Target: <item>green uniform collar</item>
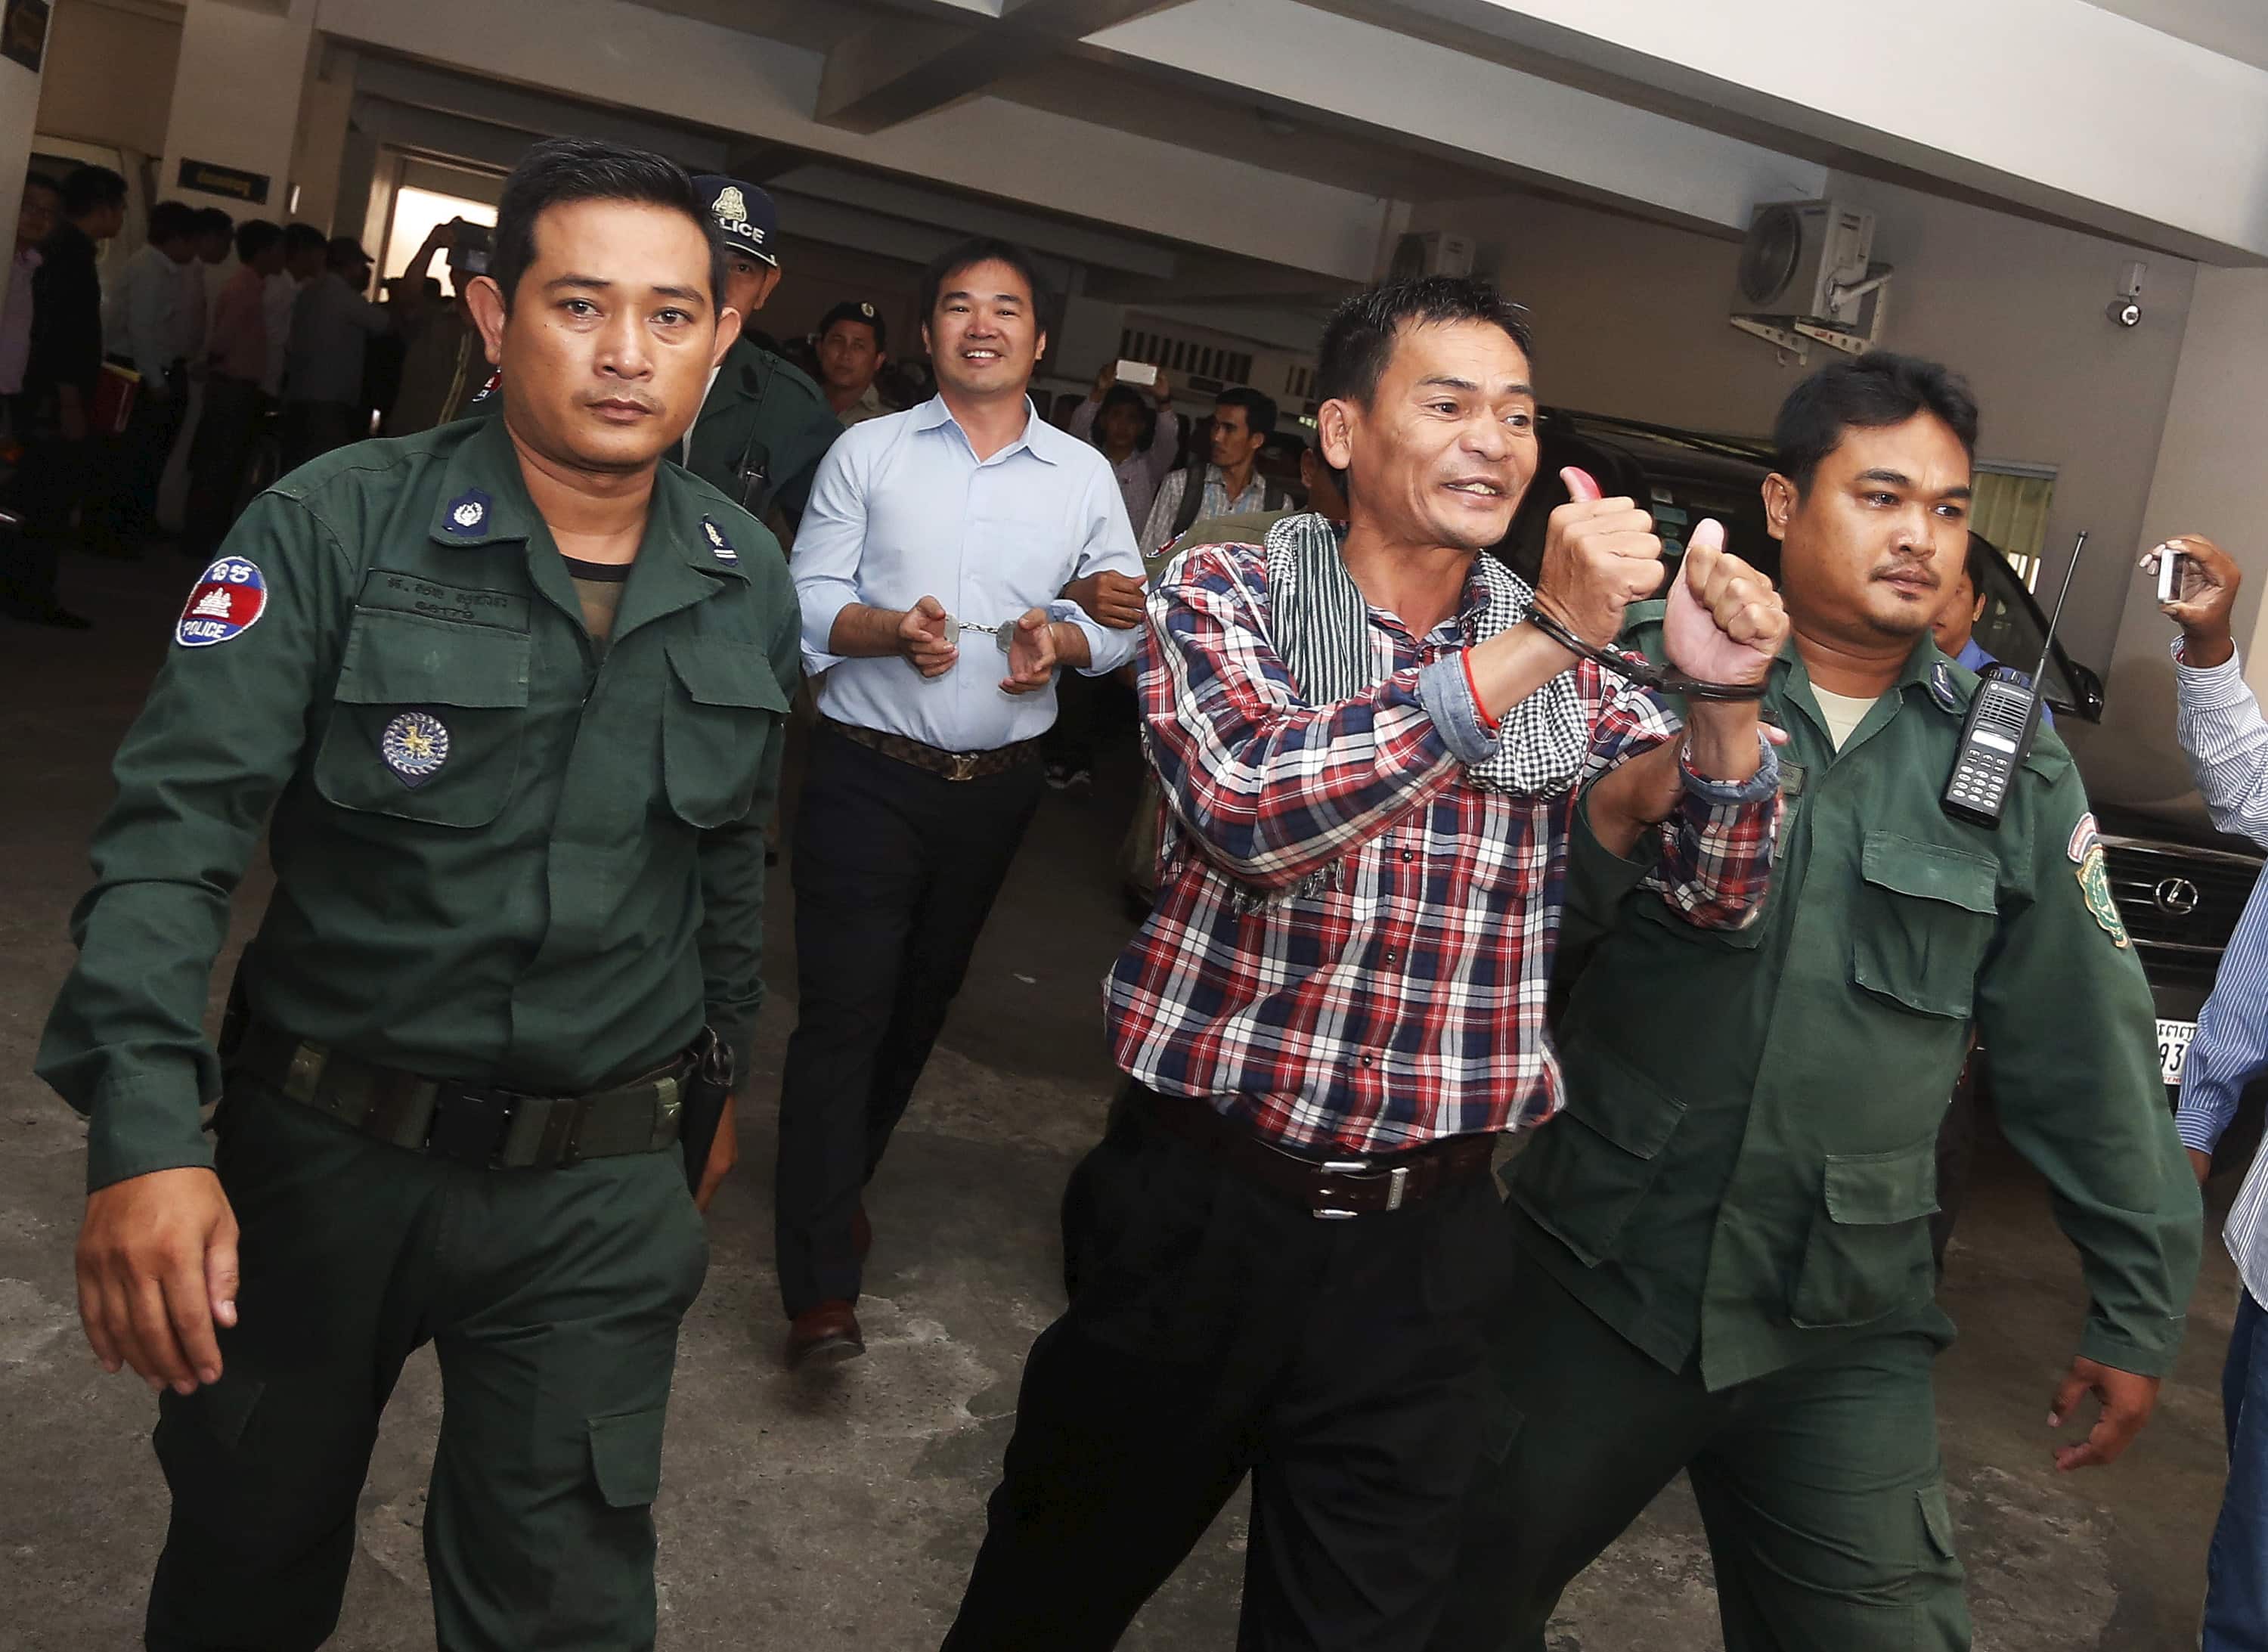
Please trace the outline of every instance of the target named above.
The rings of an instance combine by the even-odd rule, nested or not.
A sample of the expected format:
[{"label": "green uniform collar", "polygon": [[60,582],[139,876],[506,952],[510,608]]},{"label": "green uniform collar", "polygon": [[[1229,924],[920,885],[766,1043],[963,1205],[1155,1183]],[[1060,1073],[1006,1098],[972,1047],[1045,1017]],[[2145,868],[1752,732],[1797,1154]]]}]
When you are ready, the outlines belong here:
[{"label": "green uniform collar", "polygon": [[[1907,698],[1915,694],[1952,719],[1964,718],[1977,685],[1977,678],[1938,649],[1933,635],[1926,631],[1915,644],[1892,687],[1850,736],[1838,756],[1855,749],[1875,729],[1891,721]],[[1822,738],[1830,733],[1813,692],[1808,670],[1792,632],[1773,666],[1773,702],[1782,706],[1793,706],[1810,719]]]},{"label": "green uniform collar", "polygon": [[[536,589],[562,611],[578,616],[579,608],[556,545],[529,495],[504,419],[487,420],[449,456],[430,528],[431,538],[443,546],[472,547],[517,542],[526,547],[530,577]],[[657,468],[646,531],[614,627],[615,640],[659,617],[694,606],[717,592],[720,581],[747,582],[733,526],[703,509],[703,491],[688,475],[665,462]]]},{"label": "green uniform collar", "polygon": [[[556,549],[526,490],[518,458],[502,418],[481,425],[448,459],[429,531],[433,542],[446,546],[481,546],[503,542],[520,542]],[[638,561],[666,562],[707,575],[747,579],[730,526],[702,509],[703,503],[686,475],[666,463],[657,466],[646,531]]]}]

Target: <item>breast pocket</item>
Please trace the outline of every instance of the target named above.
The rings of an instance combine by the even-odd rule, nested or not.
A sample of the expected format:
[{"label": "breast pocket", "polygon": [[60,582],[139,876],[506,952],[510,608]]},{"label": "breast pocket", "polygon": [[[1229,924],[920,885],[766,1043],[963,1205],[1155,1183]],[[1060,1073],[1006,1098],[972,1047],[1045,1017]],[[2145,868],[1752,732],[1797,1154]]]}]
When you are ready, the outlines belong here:
[{"label": "breast pocket", "polygon": [[742,818],[749,810],[789,701],[762,652],[753,646],[683,638],[671,641],[666,650],[674,680],[664,712],[665,787],[672,811],[695,828],[711,829]]},{"label": "breast pocket", "polygon": [[528,713],[531,640],[527,635],[490,627],[458,624],[399,612],[363,609],[355,613],[333,695],[334,709],[314,763],[313,779],[318,793],[338,808],[454,828],[487,826],[501,814],[518,778]]},{"label": "breast pocket", "polygon": [[1995,929],[1997,861],[1988,857],[1884,832],[1869,832],[1862,845],[1862,887],[1852,923],[1852,975],[1856,985],[1911,1013],[1965,1020],[1972,1014],[1975,977]]}]

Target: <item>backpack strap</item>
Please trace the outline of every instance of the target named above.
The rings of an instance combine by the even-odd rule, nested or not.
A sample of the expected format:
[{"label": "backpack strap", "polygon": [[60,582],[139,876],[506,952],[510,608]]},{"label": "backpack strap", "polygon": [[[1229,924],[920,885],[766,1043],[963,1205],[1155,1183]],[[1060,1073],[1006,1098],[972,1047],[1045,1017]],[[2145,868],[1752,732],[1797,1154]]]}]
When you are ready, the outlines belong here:
[{"label": "backpack strap", "polygon": [[1184,468],[1181,474],[1183,478],[1183,490],[1173,523],[1169,543],[1178,541],[1197,520],[1203,502],[1206,467],[1200,462]]}]

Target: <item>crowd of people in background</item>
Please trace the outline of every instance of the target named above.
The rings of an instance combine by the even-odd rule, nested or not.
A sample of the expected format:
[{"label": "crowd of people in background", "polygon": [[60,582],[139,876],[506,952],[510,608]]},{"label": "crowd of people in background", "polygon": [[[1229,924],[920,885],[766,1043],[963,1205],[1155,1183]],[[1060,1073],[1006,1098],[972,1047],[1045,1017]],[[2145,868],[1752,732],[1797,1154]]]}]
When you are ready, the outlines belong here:
[{"label": "crowd of people in background", "polygon": [[[20,526],[0,549],[0,615],[78,630],[90,623],[61,602],[57,573],[66,551],[129,561],[170,544],[188,561],[209,561],[251,494],[278,476],[354,439],[416,433],[479,410],[493,376],[464,291],[486,266],[487,230],[461,219],[439,225],[373,296],[373,258],[356,238],[167,200],[151,209],[142,243],[106,281],[104,246],[126,232],[129,187],[115,171],[87,165],[58,178],[36,171],[26,180],[0,329],[0,505]],[[1088,395],[1041,398],[1042,414],[1108,459],[1143,552],[1152,556],[1201,520],[1286,510],[1307,496],[1300,437],[1281,433],[1273,399],[1241,386],[1225,390],[1209,421],[1182,417],[1166,372],[1141,388],[1118,383],[1107,365]],[[916,405],[936,393],[936,373],[919,348],[893,350],[881,306],[864,297],[837,302],[810,334],[780,340],[756,323],[779,273],[765,254],[744,250],[745,343],[806,378],[843,429]],[[1113,711],[1130,727],[1130,690],[1109,683],[1072,690],[1049,749],[1048,782],[1060,790],[1090,782],[1098,726]],[[183,474],[175,529],[160,518],[160,490],[178,452]],[[770,225],[776,211],[762,190],[740,185],[740,201]]]}]

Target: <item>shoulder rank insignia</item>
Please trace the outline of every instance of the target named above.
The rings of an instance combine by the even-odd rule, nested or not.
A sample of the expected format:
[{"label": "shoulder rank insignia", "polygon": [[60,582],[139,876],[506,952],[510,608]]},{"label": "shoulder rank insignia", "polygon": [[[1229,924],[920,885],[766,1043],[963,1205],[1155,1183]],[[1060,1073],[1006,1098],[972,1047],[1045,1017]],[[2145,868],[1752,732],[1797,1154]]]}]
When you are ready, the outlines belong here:
[{"label": "shoulder rank insignia", "polygon": [[1964,710],[1958,697],[1949,665],[1942,659],[1932,665],[1929,680],[1929,692],[1944,711],[1957,715]]},{"label": "shoulder rank insignia", "polygon": [[2102,928],[2122,951],[2129,946],[2129,938],[2109,886],[2105,853],[2099,842],[2088,848],[2075,872],[2089,911]]},{"label": "shoulder rank insignia", "polygon": [[709,547],[719,561],[728,564],[738,563],[738,552],[713,519],[704,516],[701,520],[701,530]]},{"label": "shoulder rank insignia", "polygon": [[492,503],[486,492],[475,488],[469,490],[450,502],[446,518],[448,532],[460,535],[470,535],[482,532],[487,525]]}]

